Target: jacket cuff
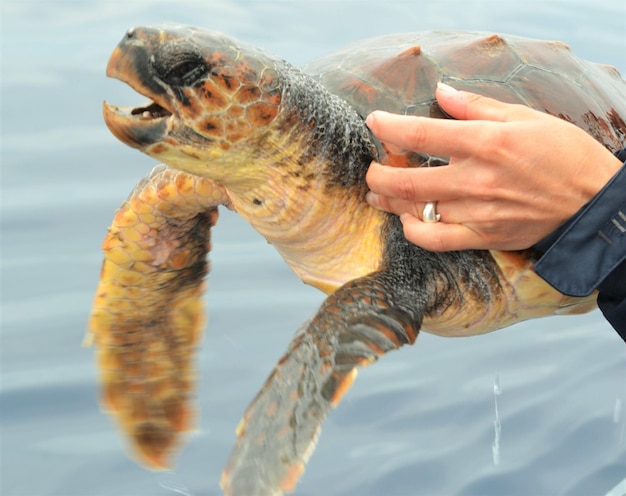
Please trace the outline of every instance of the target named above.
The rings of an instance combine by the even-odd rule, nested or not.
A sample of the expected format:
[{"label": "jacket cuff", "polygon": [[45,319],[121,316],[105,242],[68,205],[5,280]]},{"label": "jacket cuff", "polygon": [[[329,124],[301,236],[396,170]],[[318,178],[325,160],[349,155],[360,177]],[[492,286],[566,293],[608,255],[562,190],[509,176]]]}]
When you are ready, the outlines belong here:
[{"label": "jacket cuff", "polygon": [[[602,190],[567,221],[554,232],[534,246],[545,253],[535,264],[536,273],[559,291],[569,296],[586,296],[592,292],[615,270],[626,260],[626,164],[613,177]],[[617,154],[619,160],[626,160],[626,149]]]}]

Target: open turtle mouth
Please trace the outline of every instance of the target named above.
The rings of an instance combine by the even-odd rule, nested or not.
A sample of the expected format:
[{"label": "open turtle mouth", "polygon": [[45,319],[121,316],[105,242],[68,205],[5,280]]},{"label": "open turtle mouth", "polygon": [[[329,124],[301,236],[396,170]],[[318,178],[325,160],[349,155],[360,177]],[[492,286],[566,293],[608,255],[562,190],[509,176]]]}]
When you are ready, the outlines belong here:
[{"label": "open turtle mouth", "polygon": [[112,105],[105,101],[103,105],[103,117],[108,128],[119,140],[134,148],[143,149],[152,144],[162,141],[168,133],[168,122],[173,115],[171,111],[153,101],[138,107],[120,107]]},{"label": "open turtle mouth", "polygon": [[135,107],[122,107],[112,105],[105,101],[103,105],[103,115],[105,122],[109,129],[119,140],[132,147],[143,150],[151,145],[162,141],[167,135],[172,125],[170,122],[175,115],[168,98],[166,91],[160,86],[155,84],[143,64],[146,56],[135,46],[125,47],[118,46],[109,59],[106,72],[108,76],[127,84],[136,91],[149,99],[144,105]]},{"label": "open turtle mouth", "polygon": [[164,117],[172,116],[172,112],[171,112],[157,103],[152,100],[149,104],[141,107],[135,107],[130,111],[130,115],[135,116],[139,116],[139,118],[143,120],[158,119]]}]

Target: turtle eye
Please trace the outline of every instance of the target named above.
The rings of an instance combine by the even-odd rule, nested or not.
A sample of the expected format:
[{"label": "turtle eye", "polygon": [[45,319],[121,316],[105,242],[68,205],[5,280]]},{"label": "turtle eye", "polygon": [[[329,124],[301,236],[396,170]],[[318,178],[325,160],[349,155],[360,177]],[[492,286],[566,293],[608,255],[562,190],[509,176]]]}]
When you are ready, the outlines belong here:
[{"label": "turtle eye", "polygon": [[189,86],[194,83],[206,73],[206,67],[203,60],[183,60],[173,66],[164,76],[164,81],[173,86]]},{"label": "turtle eye", "polygon": [[155,54],[153,62],[157,77],[170,86],[191,86],[208,73],[209,68],[201,55],[193,49],[175,44],[165,45],[165,46]]}]

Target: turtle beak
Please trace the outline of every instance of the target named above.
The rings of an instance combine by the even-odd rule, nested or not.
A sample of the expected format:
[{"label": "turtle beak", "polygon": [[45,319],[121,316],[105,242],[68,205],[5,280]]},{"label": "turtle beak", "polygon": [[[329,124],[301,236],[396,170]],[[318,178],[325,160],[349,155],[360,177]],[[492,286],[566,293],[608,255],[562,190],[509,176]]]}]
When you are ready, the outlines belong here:
[{"label": "turtle beak", "polygon": [[139,149],[144,149],[150,145],[162,141],[168,133],[168,122],[171,115],[169,112],[165,115],[158,117],[153,116],[164,113],[164,109],[157,104],[152,103],[144,107],[120,107],[114,106],[105,101],[103,104],[103,115],[106,125],[116,138],[129,146]]},{"label": "turtle beak", "polygon": [[149,98],[149,102],[142,106],[136,107],[120,107],[112,105],[105,101],[103,105],[103,117],[108,128],[118,139],[127,145],[141,150],[152,144],[162,141],[168,133],[171,119],[174,113],[165,88],[153,74],[150,63],[150,52],[149,43],[145,42],[137,34],[137,30],[131,30],[111,54],[106,70],[106,75],[124,82],[141,94]]}]

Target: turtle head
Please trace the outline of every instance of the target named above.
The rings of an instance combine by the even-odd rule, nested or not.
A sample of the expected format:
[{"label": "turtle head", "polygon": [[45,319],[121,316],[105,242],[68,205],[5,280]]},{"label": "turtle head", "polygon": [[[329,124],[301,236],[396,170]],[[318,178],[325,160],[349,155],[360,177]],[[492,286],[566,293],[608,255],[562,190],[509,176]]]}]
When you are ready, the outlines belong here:
[{"label": "turtle head", "polygon": [[277,66],[278,60],[252,47],[247,47],[227,36],[189,27],[168,26],[129,29],[111,56],[107,68],[107,75],[125,82],[150,100],[145,105],[132,108],[114,106],[105,102],[103,108],[105,122],[113,134],[124,143],[176,168],[219,180],[221,165],[227,167],[230,157],[242,157],[241,149],[253,150],[255,145],[262,143],[279,111],[281,102],[281,87]]}]

